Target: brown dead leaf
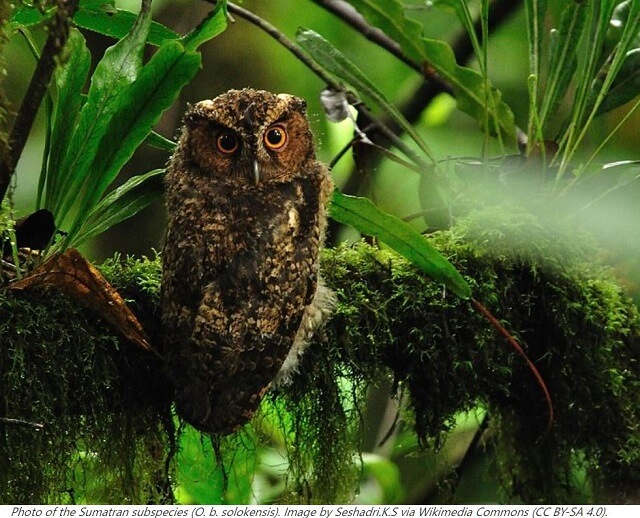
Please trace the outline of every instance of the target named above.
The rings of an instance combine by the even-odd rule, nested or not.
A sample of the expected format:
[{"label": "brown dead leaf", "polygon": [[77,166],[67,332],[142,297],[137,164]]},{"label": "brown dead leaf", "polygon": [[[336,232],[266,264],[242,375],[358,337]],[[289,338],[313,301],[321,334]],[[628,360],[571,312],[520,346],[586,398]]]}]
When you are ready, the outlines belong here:
[{"label": "brown dead leaf", "polygon": [[145,350],[157,354],[150,344],[141,325],[114,287],[75,249],[68,249],[64,252],[53,256],[31,272],[28,276],[12,284],[11,289],[21,290],[37,287],[53,287],[60,290],[83,305],[97,312],[106,320],[118,329],[126,338]]}]

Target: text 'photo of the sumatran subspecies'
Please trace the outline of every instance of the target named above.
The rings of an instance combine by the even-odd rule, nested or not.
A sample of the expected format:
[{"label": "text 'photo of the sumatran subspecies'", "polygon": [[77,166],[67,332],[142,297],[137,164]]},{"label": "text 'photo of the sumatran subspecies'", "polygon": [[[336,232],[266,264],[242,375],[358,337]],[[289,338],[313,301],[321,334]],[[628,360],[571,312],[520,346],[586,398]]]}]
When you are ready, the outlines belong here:
[{"label": "text 'photo of the sumatran subspecies'", "polygon": [[329,317],[335,305],[334,297],[318,277],[319,257],[326,221],[326,207],[334,187],[327,168],[316,158],[313,138],[306,115],[306,102],[291,95],[247,89],[230,91],[214,99],[199,102],[188,109],[179,143],[166,171],[168,226],[163,252],[162,309],[167,363],[174,386],[178,415],[202,431],[225,435],[238,429],[252,417],[270,385],[288,382],[310,337]]}]

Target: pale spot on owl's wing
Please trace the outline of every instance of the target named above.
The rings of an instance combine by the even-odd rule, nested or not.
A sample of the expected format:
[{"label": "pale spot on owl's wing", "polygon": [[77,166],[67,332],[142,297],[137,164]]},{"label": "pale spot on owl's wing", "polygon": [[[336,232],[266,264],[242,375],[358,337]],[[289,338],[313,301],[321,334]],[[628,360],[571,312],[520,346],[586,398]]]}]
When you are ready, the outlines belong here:
[{"label": "pale spot on owl's wing", "polygon": [[289,209],[288,214],[288,222],[290,229],[295,230],[299,229],[299,215],[297,209],[293,207]]}]

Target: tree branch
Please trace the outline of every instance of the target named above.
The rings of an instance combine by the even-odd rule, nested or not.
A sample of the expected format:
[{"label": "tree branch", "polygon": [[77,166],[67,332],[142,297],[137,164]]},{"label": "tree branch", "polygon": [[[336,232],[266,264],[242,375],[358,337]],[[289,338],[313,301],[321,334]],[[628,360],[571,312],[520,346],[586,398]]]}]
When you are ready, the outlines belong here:
[{"label": "tree branch", "polygon": [[[411,157],[418,163],[422,160],[382,121],[374,117],[369,110],[346,90],[343,84],[336,80],[319,66],[291,40],[275,27],[250,11],[231,3],[227,3],[228,10],[255,25],[272,37],[304,64],[321,79],[325,82],[330,89],[339,92],[345,92],[350,103],[354,105],[361,117],[368,121],[367,126],[372,129],[378,134],[383,135],[387,142],[390,142]],[[214,4],[216,0],[206,0]]]},{"label": "tree branch", "polygon": [[8,425],[12,425],[33,428],[36,432],[44,428],[44,424],[40,423],[31,422],[19,419],[0,417],[0,423]]},{"label": "tree branch", "polygon": [[[452,93],[451,87],[436,75],[427,71],[422,67],[405,57],[401,60],[408,64],[419,73],[425,77],[426,81],[422,83],[407,97],[405,101],[400,103],[399,110],[409,123],[415,123],[423,111],[439,93]],[[346,2],[339,0],[311,0],[331,12],[360,32],[374,36],[380,31],[372,29],[362,17],[357,12],[353,15],[351,6],[345,7]],[[497,0],[489,6],[489,32],[493,32],[498,27],[510,16],[522,6],[522,0]],[[474,55],[470,35],[462,29],[459,34],[455,37],[451,45],[457,62],[463,64],[468,62]],[[358,194],[363,177],[353,170],[343,188],[344,193]],[[400,46],[394,41],[387,37],[383,39],[373,37],[368,38],[396,56]],[[394,121],[384,115],[379,121],[396,134],[403,131]],[[383,134],[371,133],[367,134],[375,143],[384,147],[388,146],[389,142]],[[375,168],[382,159],[380,154],[371,157],[370,167]],[[478,18],[473,27],[478,35],[481,31],[481,23]],[[522,137],[518,131],[518,141]]]},{"label": "tree branch", "polygon": [[66,43],[69,33],[69,22],[78,7],[79,0],[59,0],[57,10],[49,27],[49,35],[28,87],[17,115],[8,140],[9,150],[0,163],[0,202],[4,197],[8,189],[18,161],[22,153],[37,113],[47,89],[56,64],[56,58]]},{"label": "tree branch", "polygon": [[[228,1],[227,5],[228,11],[237,15],[255,25],[265,32],[277,41],[289,51],[307,67],[333,89],[340,91],[345,89],[341,84],[328,74],[307,55],[302,50],[302,49],[275,27],[252,12]],[[206,0],[215,4],[216,0]]]},{"label": "tree branch", "polygon": [[445,82],[441,80],[438,76],[404,54],[399,44],[388,36],[381,30],[370,25],[362,15],[352,6],[349,3],[342,0],[311,0],[316,4],[335,15],[344,21],[370,41],[384,49],[403,62],[430,81],[436,84],[439,90],[452,93],[450,86]]}]

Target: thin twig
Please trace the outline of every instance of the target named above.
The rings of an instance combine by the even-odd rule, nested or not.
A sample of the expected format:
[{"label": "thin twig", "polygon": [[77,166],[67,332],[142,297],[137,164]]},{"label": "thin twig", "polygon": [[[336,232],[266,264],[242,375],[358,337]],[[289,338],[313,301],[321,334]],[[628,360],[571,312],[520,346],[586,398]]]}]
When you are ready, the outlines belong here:
[{"label": "thin twig", "polygon": [[[437,94],[444,92],[452,93],[451,87],[436,75],[404,55],[398,43],[376,28],[368,24],[364,18],[347,3],[339,0],[311,0],[315,3],[337,16],[374,42],[385,49],[420,73],[428,80],[421,84],[400,108],[401,113],[410,123],[414,123],[425,108]],[[271,36],[293,54],[328,85],[335,90],[344,91],[344,86],[329,75],[295,44],[275,27],[253,13],[228,1],[228,10],[255,25]],[[415,159],[415,155],[397,135],[402,131],[391,119],[385,117],[375,118],[362,103],[354,103],[366,126],[371,126],[372,132],[367,135],[373,141],[382,146],[395,145]],[[490,5],[489,24],[490,31],[500,24],[522,4],[521,0],[497,0]],[[457,62],[464,63],[474,55],[469,35],[464,30],[454,40],[452,46]],[[344,187],[345,192],[357,192],[361,175],[352,174]],[[476,20],[475,31],[480,31],[480,20]],[[217,0],[206,0],[214,5]]]},{"label": "thin twig", "polygon": [[429,79],[440,81],[437,77],[427,71],[417,62],[409,58],[402,50],[399,44],[388,36],[381,30],[370,25],[366,20],[352,5],[342,0],[311,0],[316,4],[340,18],[360,33],[366,38],[386,50],[409,66]]},{"label": "thin twig", "polygon": [[[235,4],[228,2],[227,7],[229,12],[233,13],[255,25],[268,34],[288,50],[307,67],[325,82],[328,86],[337,91],[345,91],[344,86],[327,73],[318,65],[293,42],[274,26],[253,13]],[[207,0],[208,1],[215,4],[215,1]]]},{"label": "thin twig", "polygon": [[79,0],[59,0],[56,14],[49,26],[49,35],[46,42],[18,112],[8,140],[9,150],[2,158],[0,164],[0,202],[4,197],[8,189],[19,158],[22,153],[35,118],[43,98],[46,92],[56,64],[56,57],[65,45],[69,35],[69,22],[78,8]]},{"label": "thin twig", "polygon": [[[399,110],[409,123],[414,124],[426,108],[439,93],[452,93],[451,87],[438,76],[420,67],[411,66],[417,71],[424,76],[427,80],[421,83],[399,106]],[[491,33],[498,27],[522,5],[522,0],[497,0],[490,4],[488,29]],[[470,35],[462,29],[452,41],[451,47],[454,53],[457,63],[463,64],[469,61],[474,55]],[[352,171],[342,189],[345,193],[356,194],[360,191],[360,183],[364,177]],[[380,119],[380,124],[385,126],[396,134],[402,134],[402,129],[394,121],[383,115]],[[342,20],[358,30],[358,23],[354,16],[342,18],[341,13],[349,13],[345,10],[331,10],[333,14],[340,16]],[[372,133],[368,136],[376,143],[384,147],[391,144],[385,135]],[[345,2],[325,0],[311,0],[330,11],[330,8],[324,4],[336,4]],[[395,55],[391,46],[382,40],[370,39]],[[382,156],[373,157],[374,162],[370,166],[375,169],[377,162],[382,161]],[[476,32],[480,31],[481,22],[478,18],[473,26]],[[519,146],[524,135],[521,131],[517,131]],[[403,62],[408,62],[403,58]]]},{"label": "thin twig", "polygon": [[4,417],[0,417],[0,423],[18,426],[29,427],[37,431],[38,431],[44,428],[44,424],[40,423],[31,422],[19,419],[8,418]]},{"label": "thin twig", "polygon": [[545,434],[550,433],[554,419],[554,409],[551,396],[546,384],[542,376],[533,362],[529,358],[520,345],[504,326],[500,323],[486,307],[476,299],[472,298],[471,303],[476,310],[489,321],[489,322],[508,342],[513,348],[523,359],[526,363],[528,367],[542,391],[547,405],[547,421]]},{"label": "thin twig", "polygon": [[[343,0],[311,0],[316,4],[337,16],[370,40],[408,65],[427,79],[409,98],[409,102],[400,109],[409,122],[414,122],[419,115],[437,94],[445,92],[452,94],[452,88],[436,74],[431,70],[412,60],[404,54],[399,44],[390,38],[380,30],[372,26],[349,4]],[[488,30],[492,31],[517,9],[523,4],[521,0],[497,0],[490,4]],[[461,31],[451,44],[457,63],[465,63],[474,55],[470,35],[465,31]],[[478,34],[481,30],[481,19],[475,20],[474,29]],[[394,130],[391,121],[383,121]]]},{"label": "thin twig", "polygon": [[[228,2],[227,5],[229,11],[257,26],[272,37],[282,45],[301,61],[333,90],[338,91],[346,91],[345,86],[328,74],[318,65],[291,40],[275,27],[260,17],[249,11],[232,3]],[[378,119],[374,117],[368,109],[354,97],[348,101],[350,101],[356,109],[366,120],[370,122],[374,129],[419,164],[424,164],[423,160],[408,146],[398,137],[394,131]],[[206,0],[209,2],[215,4],[215,0]],[[350,97],[348,91],[346,96]]]}]

